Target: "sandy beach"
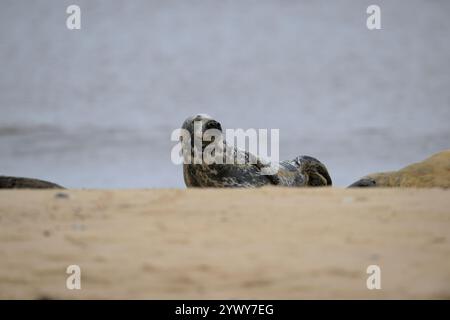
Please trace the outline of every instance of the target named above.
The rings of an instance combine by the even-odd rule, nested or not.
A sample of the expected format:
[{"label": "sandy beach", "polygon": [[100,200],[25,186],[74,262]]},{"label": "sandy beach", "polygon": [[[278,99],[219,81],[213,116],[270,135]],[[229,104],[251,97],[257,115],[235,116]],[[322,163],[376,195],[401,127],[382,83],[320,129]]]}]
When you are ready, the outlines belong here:
[{"label": "sandy beach", "polygon": [[450,18],[450,1],[388,0],[375,1],[383,8],[382,30],[368,31],[366,24],[368,2],[355,0],[337,1],[171,1],[101,1],[77,0],[83,12],[82,30],[66,30],[66,5],[56,5],[54,0],[17,0],[5,2],[0,11],[0,59],[3,63],[0,78],[0,175],[32,177],[55,182],[65,187],[97,189],[184,188],[181,166],[174,166],[170,160],[170,153],[175,144],[170,138],[188,116],[205,112],[220,121],[224,129],[280,129],[280,160],[288,160],[300,155],[310,155],[324,163],[331,173],[334,186],[345,187],[369,173],[394,171],[450,147],[450,58]]},{"label": "sandy beach", "polygon": [[[0,153],[0,299],[446,299],[450,299],[450,46],[450,1],[380,0],[375,3],[363,1],[145,1],[88,1],[67,2],[14,0],[0,4]],[[228,145],[245,149],[262,160],[242,171],[220,167],[187,167],[176,159],[180,138],[179,130],[188,118],[203,113],[216,120],[201,127],[222,130]],[[81,270],[81,288],[72,290],[67,287],[70,265]],[[237,186],[271,185],[260,189],[192,189],[188,187],[224,186],[238,180]],[[266,163],[283,162],[285,170],[272,177],[261,177]],[[368,289],[368,268],[379,268],[381,289]],[[227,139],[227,131],[236,133],[237,139]],[[283,188],[279,185],[302,186],[298,188]],[[201,137],[191,129],[191,138]]]},{"label": "sandy beach", "polygon": [[[373,189],[369,190],[264,188],[255,190],[196,190],[166,189],[103,191],[86,190],[0,191],[0,298],[51,299],[107,298],[168,299],[279,298],[296,299],[323,298],[327,299],[350,298],[450,298],[450,190],[434,189]],[[66,285],[66,267],[74,264],[81,267],[81,290],[67,290]],[[381,290],[368,290],[366,267],[377,264],[381,269]]]}]

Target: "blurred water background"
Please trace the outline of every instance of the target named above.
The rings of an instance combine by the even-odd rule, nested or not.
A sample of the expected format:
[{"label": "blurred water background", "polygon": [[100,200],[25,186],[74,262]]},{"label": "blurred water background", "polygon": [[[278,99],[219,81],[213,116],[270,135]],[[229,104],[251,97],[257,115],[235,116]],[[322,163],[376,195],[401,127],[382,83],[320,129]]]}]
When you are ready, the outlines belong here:
[{"label": "blurred water background", "polygon": [[[280,158],[289,159],[301,154],[317,157],[327,165],[336,185],[345,186],[367,173],[397,169],[450,146],[450,1],[377,1],[278,0],[238,1],[144,1],[94,0],[50,1],[0,0],[0,174],[42,178],[73,188],[109,188],[184,187],[182,167],[172,164],[170,134],[189,115],[201,112],[210,114],[222,122],[224,128],[280,128]],[[366,7],[374,3],[381,6],[382,30],[370,31],[366,28]],[[81,30],[71,31],[66,28],[66,7],[74,3],[82,7]]]}]

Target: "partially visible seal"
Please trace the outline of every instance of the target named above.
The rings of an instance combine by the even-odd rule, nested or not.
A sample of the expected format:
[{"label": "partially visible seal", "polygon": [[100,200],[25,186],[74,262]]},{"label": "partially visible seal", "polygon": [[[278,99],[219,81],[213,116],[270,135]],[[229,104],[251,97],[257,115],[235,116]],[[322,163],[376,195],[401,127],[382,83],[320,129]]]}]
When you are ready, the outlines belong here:
[{"label": "partially visible seal", "polygon": [[353,183],[348,187],[406,187],[429,188],[439,187],[447,189],[450,188],[450,150],[444,150],[420,162],[409,165],[397,171],[370,174]]},{"label": "partially visible seal", "polygon": [[64,188],[54,183],[37,179],[29,178],[18,177],[4,176],[0,176],[0,189],[57,189],[62,189]]},{"label": "partially visible seal", "polygon": [[[201,132],[211,129],[218,130],[222,135],[222,139],[224,153],[229,152],[236,158],[240,157],[246,160],[244,164],[239,164],[215,163],[207,164],[203,162],[200,164],[183,164],[184,181],[187,187],[222,187],[227,188],[242,187],[247,188],[271,185],[292,187],[321,186],[332,186],[332,181],[327,169],[320,161],[312,157],[306,156],[299,156],[292,160],[283,161],[279,163],[279,169],[277,173],[271,175],[263,174],[263,169],[267,169],[269,165],[254,155],[246,151],[241,150],[233,146],[228,145],[224,139],[221,124],[206,114],[199,114],[188,118],[184,122],[182,126],[190,135],[192,158],[195,147],[194,142],[195,135],[194,128],[194,123],[198,121],[201,125]],[[202,152],[209,142],[202,141]]]}]

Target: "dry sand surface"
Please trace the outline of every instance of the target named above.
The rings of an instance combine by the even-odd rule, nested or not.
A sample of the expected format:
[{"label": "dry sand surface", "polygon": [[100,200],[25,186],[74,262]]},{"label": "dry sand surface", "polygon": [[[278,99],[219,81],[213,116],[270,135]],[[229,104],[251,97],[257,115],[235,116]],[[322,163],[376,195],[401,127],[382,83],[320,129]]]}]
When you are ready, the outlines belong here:
[{"label": "dry sand surface", "polygon": [[[0,298],[143,298],[147,299],[208,298],[450,298],[450,190],[432,189],[373,189],[369,190],[264,188],[256,190],[145,190],[113,191],[73,190],[56,191],[6,190],[0,192]],[[81,266],[81,290],[66,290],[66,267],[73,264]],[[366,286],[366,268],[373,264],[381,266],[381,290],[368,290]]]}]

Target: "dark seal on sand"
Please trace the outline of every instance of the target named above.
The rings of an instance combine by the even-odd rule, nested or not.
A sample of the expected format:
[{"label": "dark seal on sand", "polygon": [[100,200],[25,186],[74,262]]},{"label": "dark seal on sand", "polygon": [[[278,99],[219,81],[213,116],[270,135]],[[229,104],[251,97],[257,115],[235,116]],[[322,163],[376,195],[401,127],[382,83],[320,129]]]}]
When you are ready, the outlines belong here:
[{"label": "dark seal on sand", "polygon": [[4,176],[0,176],[0,189],[62,189],[64,188],[54,183],[37,179],[29,178],[18,177]]},{"label": "dark seal on sand", "polygon": [[[315,158],[307,156],[299,156],[292,160],[283,161],[279,163],[279,169],[276,174],[268,175],[263,174],[262,170],[270,166],[254,155],[246,151],[240,150],[233,146],[227,145],[226,141],[222,140],[224,153],[230,152],[235,158],[242,157],[246,160],[244,164],[225,164],[215,163],[207,164],[203,162],[200,164],[183,164],[184,179],[187,187],[241,187],[248,188],[269,185],[295,187],[318,186],[331,186],[332,182],[331,178],[325,166]],[[201,122],[201,132],[211,129],[219,130],[223,137],[221,124],[207,115],[203,114],[190,117],[184,121],[182,128],[189,132],[190,138],[192,157],[194,156],[194,122]],[[202,141],[202,152],[209,143]]]}]

